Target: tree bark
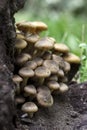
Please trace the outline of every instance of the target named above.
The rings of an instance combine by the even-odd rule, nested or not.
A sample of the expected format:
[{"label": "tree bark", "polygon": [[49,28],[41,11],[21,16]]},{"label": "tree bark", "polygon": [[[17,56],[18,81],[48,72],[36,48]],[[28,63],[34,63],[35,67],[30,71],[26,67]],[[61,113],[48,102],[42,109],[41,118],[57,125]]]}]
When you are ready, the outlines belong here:
[{"label": "tree bark", "polygon": [[14,130],[13,120],[14,120],[15,113],[14,96],[14,85],[12,81],[12,73],[14,66],[13,68],[13,63],[14,43],[16,35],[14,25],[14,21],[15,23],[13,16],[16,11],[23,7],[25,0],[0,0],[0,129],[3,130]]}]

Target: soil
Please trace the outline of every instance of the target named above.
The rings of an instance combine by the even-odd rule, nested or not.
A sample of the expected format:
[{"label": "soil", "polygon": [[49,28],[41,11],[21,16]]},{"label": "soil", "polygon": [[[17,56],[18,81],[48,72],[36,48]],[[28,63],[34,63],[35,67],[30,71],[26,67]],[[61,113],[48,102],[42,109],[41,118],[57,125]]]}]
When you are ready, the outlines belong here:
[{"label": "soil", "polygon": [[[24,117],[22,116],[23,114],[20,109],[16,108],[15,104],[14,103],[14,90],[15,86],[13,82],[12,83],[12,78],[14,67],[14,44],[16,35],[15,30],[14,24],[15,22],[14,17],[14,13],[24,6],[25,0],[19,0],[21,1],[15,0],[2,0],[4,1],[0,1],[0,129],[3,130],[87,130],[87,111],[86,113],[87,107],[87,82],[82,83],[80,84],[72,82],[69,83],[69,90],[67,93],[59,95],[53,95],[54,99],[54,104],[52,107],[48,108],[43,108],[39,106],[39,111],[35,114],[33,118]],[[73,76],[74,76],[78,69],[78,66],[76,66],[72,65],[72,72],[70,72],[69,76],[69,80],[71,80]]]}]

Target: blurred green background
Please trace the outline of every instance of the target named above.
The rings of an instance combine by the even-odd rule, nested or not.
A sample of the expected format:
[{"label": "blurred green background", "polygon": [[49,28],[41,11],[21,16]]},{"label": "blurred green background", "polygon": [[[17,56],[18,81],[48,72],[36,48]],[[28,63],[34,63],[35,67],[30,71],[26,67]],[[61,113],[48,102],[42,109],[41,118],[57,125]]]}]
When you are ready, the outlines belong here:
[{"label": "blurred green background", "polygon": [[55,38],[57,42],[62,42],[68,45],[73,53],[74,53],[80,56],[81,54],[80,50],[79,45],[80,44],[84,42],[86,43],[87,41],[86,35],[87,33],[87,7],[86,9],[87,4],[87,0],[26,0],[26,2],[24,8],[19,11],[15,16],[16,22],[23,21],[37,21],[37,20],[45,22],[48,26],[48,31],[45,32],[41,35],[47,36],[51,36]]}]

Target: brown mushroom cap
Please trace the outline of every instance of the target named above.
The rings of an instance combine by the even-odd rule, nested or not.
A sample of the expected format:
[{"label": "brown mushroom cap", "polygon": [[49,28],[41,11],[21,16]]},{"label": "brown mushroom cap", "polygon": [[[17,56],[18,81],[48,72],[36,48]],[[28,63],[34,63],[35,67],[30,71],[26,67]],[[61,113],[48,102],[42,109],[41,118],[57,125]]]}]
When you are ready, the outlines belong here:
[{"label": "brown mushroom cap", "polygon": [[36,22],[24,22],[17,25],[18,29],[24,32],[36,33],[37,32],[47,30],[48,27],[47,26],[45,23],[38,21],[34,21]]},{"label": "brown mushroom cap", "polygon": [[25,102],[25,98],[19,95],[20,96],[16,96],[15,101],[16,104],[21,104]]},{"label": "brown mushroom cap", "polygon": [[19,83],[23,81],[22,77],[21,77],[18,75],[13,75],[13,78],[12,79],[14,83]]},{"label": "brown mushroom cap", "polygon": [[49,77],[51,73],[49,69],[44,66],[40,66],[41,67],[37,67],[35,70],[35,75],[38,77],[42,78],[43,76],[43,78],[48,77]]},{"label": "brown mushroom cap", "polygon": [[43,59],[39,57],[36,57],[32,60],[36,62],[37,66],[41,66],[43,62]]},{"label": "brown mushroom cap", "polygon": [[37,63],[36,62],[32,60],[33,61],[27,61],[24,66],[25,66],[31,69],[35,69],[37,67]]},{"label": "brown mushroom cap", "polygon": [[35,44],[35,48],[42,50],[49,50],[53,48],[54,42],[50,39],[48,38],[50,37],[44,37],[46,38],[42,38],[38,40]]},{"label": "brown mushroom cap", "polygon": [[42,55],[42,58],[45,60],[51,60],[52,56],[51,52],[47,51]]},{"label": "brown mushroom cap", "polygon": [[63,57],[65,61],[70,62],[68,63],[73,63],[80,64],[80,58],[74,54],[70,53],[69,53]]},{"label": "brown mushroom cap", "polygon": [[50,91],[45,90],[47,91],[43,90],[40,90],[37,94],[37,100],[40,105],[44,107],[51,107],[53,104],[53,98],[49,92]]},{"label": "brown mushroom cap", "polygon": [[19,75],[23,77],[33,77],[34,75],[34,71],[33,70],[28,68],[29,67],[24,67],[19,70]]},{"label": "brown mushroom cap", "polygon": [[24,87],[24,92],[26,92],[30,97],[30,95],[35,96],[36,96],[37,91],[36,90],[35,86],[33,85],[28,85]]},{"label": "brown mushroom cap", "polygon": [[68,62],[64,61],[64,66],[65,64],[64,71],[66,72],[70,71],[71,66],[70,65]]},{"label": "brown mushroom cap", "polygon": [[57,74],[58,74],[58,77],[64,77],[64,71],[61,69],[60,68]]},{"label": "brown mushroom cap", "polygon": [[22,65],[26,62],[32,58],[30,54],[26,53],[21,53],[21,54],[17,56],[16,60],[16,64],[21,65]]},{"label": "brown mushroom cap", "polygon": [[24,35],[23,34],[19,32],[18,34],[17,32],[17,38],[20,39],[25,39]]},{"label": "brown mushroom cap", "polygon": [[49,81],[58,81],[58,75],[54,74],[52,75],[45,80]]},{"label": "brown mushroom cap", "polygon": [[[36,104],[32,102],[27,102],[23,104],[21,110],[22,108],[22,111],[29,114],[30,115],[34,113],[38,111],[38,108]],[[32,116],[33,116],[34,115],[32,115]]]},{"label": "brown mushroom cap", "polygon": [[65,44],[61,43],[58,43],[54,44],[54,50],[55,50],[62,53],[68,53],[69,51],[69,49]]},{"label": "brown mushroom cap", "polygon": [[52,74],[56,74],[59,69],[59,67],[57,63],[53,60],[44,60],[43,65],[44,66],[50,70]]},{"label": "brown mushroom cap", "polygon": [[25,40],[17,38],[15,42],[15,48],[19,49],[23,49],[27,46],[27,42]]},{"label": "brown mushroom cap", "polygon": [[34,43],[38,41],[40,37],[38,34],[27,34],[25,38],[26,41],[29,42]]},{"label": "brown mushroom cap", "polygon": [[65,67],[64,63],[64,59],[62,57],[55,54],[53,54],[52,57],[53,60],[58,64],[60,68],[64,68]]},{"label": "brown mushroom cap", "polygon": [[53,91],[54,90],[58,90],[60,86],[58,82],[54,81],[49,81],[48,83],[47,81],[47,86]]},{"label": "brown mushroom cap", "polygon": [[64,92],[68,91],[69,87],[65,84],[64,83],[60,83],[59,91],[62,93],[64,93]]}]

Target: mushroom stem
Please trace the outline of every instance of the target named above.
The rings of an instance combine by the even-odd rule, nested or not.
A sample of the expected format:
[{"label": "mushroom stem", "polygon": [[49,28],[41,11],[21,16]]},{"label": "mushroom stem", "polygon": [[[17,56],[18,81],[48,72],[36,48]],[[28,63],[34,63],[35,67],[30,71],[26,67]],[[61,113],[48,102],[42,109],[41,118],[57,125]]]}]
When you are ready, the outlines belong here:
[{"label": "mushroom stem", "polygon": [[26,86],[28,81],[29,77],[23,78],[23,81],[21,83],[21,91],[23,91],[25,86]]}]

